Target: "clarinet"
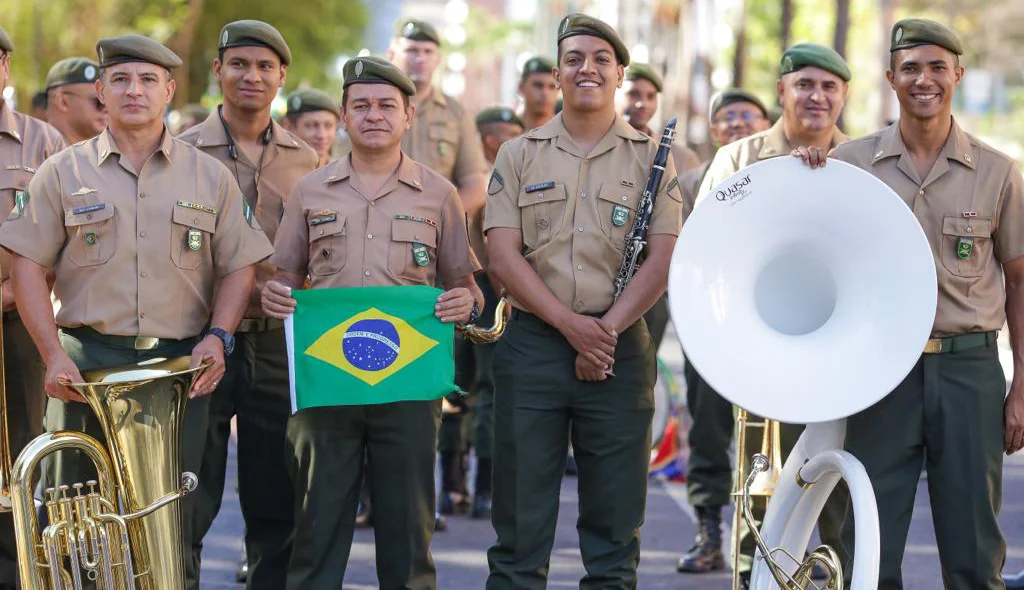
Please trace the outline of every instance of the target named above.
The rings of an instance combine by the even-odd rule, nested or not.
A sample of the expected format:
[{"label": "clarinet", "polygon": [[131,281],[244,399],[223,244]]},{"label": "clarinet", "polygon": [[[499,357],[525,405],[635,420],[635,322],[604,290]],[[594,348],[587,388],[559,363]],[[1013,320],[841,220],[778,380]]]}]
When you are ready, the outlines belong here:
[{"label": "clarinet", "polygon": [[633,224],[625,239],[624,257],[614,282],[614,300],[618,299],[635,273],[647,242],[646,239],[654,206],[654,202],[660,185],[673,141],[677,119],[673,117],[667,124],[664,130],[659,148],[656,153],[650,174],[643,193],[638,204]]}]

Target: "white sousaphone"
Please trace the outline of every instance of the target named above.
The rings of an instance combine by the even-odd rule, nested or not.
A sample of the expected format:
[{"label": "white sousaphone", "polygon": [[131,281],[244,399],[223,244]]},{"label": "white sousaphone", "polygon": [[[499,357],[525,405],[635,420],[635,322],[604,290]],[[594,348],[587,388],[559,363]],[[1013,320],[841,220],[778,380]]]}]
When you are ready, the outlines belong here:
[{"label": "white sousaphone", "polygon": [[904,379],[922,354],[934,320],[937,294],[935,265],[930,245],[911,210],[890,188],[866,172],[834,159],[824,168],[812,170],[795,157],[782,157],[757,163],[733,175],[704,197],[686,223],[673,253],[669,277],[669,300],[672,319],[686,354],[701,376],[730,402],[753,413],[782,422],[808,424],[783,469],[760,531],[764,541],[755,559],[750,589],[799,588],[786,581],[802,565],[784,555],[803,557],[819,513],[839,478],[847,480],[857,529],[851,589],[876,590],[878,577],[879,531],[875,496],[863,465],[844,449],[846,418],[880,401]]}]

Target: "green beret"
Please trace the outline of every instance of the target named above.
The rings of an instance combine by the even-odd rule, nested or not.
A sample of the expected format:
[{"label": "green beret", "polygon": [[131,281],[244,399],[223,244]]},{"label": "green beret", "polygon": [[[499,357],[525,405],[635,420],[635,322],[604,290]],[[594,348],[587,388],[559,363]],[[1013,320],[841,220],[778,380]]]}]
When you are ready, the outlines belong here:
[{"label": "green beret", "polygon": [[441,38],[436,28],[429,23],[416,19],[406,19],[398,22],[397,35],[400,37],[416,41],[423,41],[432,42],[438,45],[441,45]]},{"label": "green beret", "polygon": [[909,18],[897,22],[893,27],[891,37],[890,52],[906,49],[928,44],[940,46],[958,55],[963,55],[963,47],[960,39],[952,30],[937,21],[919,18]]},{"label": "green beret", "polygon": [[634,81],[640,79],[644,79],[650,82],[654,85],[657,92],[662,92],[663,88],[663,84],[662,77],[649,64],[641,63],[634,63],[626,70],[625,79],[628,81]]},{"label": "green beret", "polygon": [[747,102],[757,107],[767,119],[769,115],[768,111],[760,99],[752,93],[742,89],[736,88],[730,88],[720,92],[715,96],[710,104],[709,113],[709,120],[713,121],[715,116],[719,110],[729,105],[741,102]]},{"label": "green beret", "polygon": [[403,71],[383,58],[374,56],[352,58],[343,65],[344,89],[353,84],[372,83],[380,83],[393,85],[409,96],[416,95],[416,89],[414,83]]},{"label": "green beret", "polygon": [[541,56],[534,56],[527,60],[523,66],[522,75],[524,77],[531,74],[550,74],[556,65],[548,58]]},{"label": "green beret", "polygon": [[83,57],[71,57],[59,61],[52,66],[47,74],[44,87],[47,91],[53,88],[69,84],[92,83],[98,78],[98,64],[93,60]]},{"label": "green beret", "polygon": [[780,76],[799,70],[805,67],[816,67],[830,72],[838,76],[845,81],[849,81],[851,77],[850,69],[844,58],[833,49],[823,45],[812,43],[801,43],[791,47],[784,52],[782,56],[780,71]]},{"label": "green beret", "polygon": [[46,108],[47,104],[47,95],[45,91],[39,91],[34,93],[31,100],[31,104],[33,108]]},{"label": "green beret", "polygon": [[0,27],[0,51],[7,52],[12,52],[14,49],[14,45],[12,39],[4,29]]},{"label": "green beret", "polygon": [[308,88],[295,91],[287,100],[287,115],[292,115],[309,112],[320,111],[327,111],[339,117],[339,110],[337,102],[330,97],[326,92],[316,89]]},{"label": "green beret", "polygon": [[252,46],[262,46],[270,49],[278,55],[283,65],[289,65],[292,57],[290,50],[283,37],[277,29],[268,23],[257,20],[239,20],[228,23],[221,29],[218,46],[218,51],[233,47]]},{"label": "green beret", "polygon": [[100,69],[113,65],[128,62],[142,62],[151,63],[169,69],[182,65],[182,60],[172,51],[160,43],[148,37],[136,34],[128,34],[115,37],[98,40],[96,47]]},{"label": "green beret", "polygon": [[580,13],[573,13],[564,17],[559,25],[557,41],[558,45],[566,38],[579,35],[587,35],[600,38],[611,44],[621,65],[629,66],[629,52],[620,37],[612,27],[599,19]]},{"label": "green beret", "polygon": [[508,123],[516,125],[525,130],[525,125],[522,121],[511,108],[502,106],[497,106],[483,110],[476,116],[475,121],[478,128],[483,125],[494,123]]}]

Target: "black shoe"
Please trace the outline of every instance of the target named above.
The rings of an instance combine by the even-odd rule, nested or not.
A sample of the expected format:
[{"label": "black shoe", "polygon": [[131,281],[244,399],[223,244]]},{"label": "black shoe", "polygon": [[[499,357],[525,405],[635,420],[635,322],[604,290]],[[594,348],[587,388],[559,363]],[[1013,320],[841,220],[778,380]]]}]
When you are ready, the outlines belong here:
[{"label": "black shoe", "polygon": [[447,521],[445,517],[439,513],[435,513],[435,517],[434,530],[437,532],[442,532],[447,530]]},{"label": "black shoe", "polygon": [[740,574],[739,578],[740,582],[740,588],[743,590],[749,590],[750,586],[750,572],[745,572]]},{"label": "black shoe", "polygon": [[725,569],[724,556],[722,550],[721,527],[721,515],[720,508],[703,508],[697,507],[698,528],[694,544],[677,562],[677,571],[681,573],[706,573]]},{"label": "black shoe", "polygon": [[482,492],[475,495],[473,499],[472,508],[469,516],[473,519],[486,519],[490,518],[491,512],[491,497],[489,493]]},{"label": "black shoe", "polygon": [[1024,589],[1024,570],[1014,575],[1002,576],[1007,590],[1019,590]]},{"label": "black shoe", "polygon": [[372,528],[372,511],[369,505],[360,503],[355,520],[355,528],[359,529]]}]

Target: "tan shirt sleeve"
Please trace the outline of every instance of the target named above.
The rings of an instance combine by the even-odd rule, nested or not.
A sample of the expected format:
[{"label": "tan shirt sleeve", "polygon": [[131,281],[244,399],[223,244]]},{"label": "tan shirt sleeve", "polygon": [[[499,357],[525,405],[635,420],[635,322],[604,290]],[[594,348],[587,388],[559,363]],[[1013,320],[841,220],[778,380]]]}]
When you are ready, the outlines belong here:
[{"label": "tan shirt sleeve", "polygon": [[666,163],[666,168],[662,177],[655,203],[651,221],[649,226],[648,235],[662,234],[678,236],[682,226],[682,195],[673,160],[669,158]]},{"label": "tan shirt sleeve", "polygon": [[217,218],[217,226],[213,238],[213,248],[214,262],[219,276],[223,276],[266,259],[274,252],[264,232],[254,222],[252,227],[246,220],[242,205],[244,197],[234,178],[226,167],[220,166],[219,185],[220,213]]},{"label": "tan shirt sleeve", "polygon": [[47,158],[61,151],[68,146],[61,135],[56,134],[48,144],[45,150],[45,157]]},{"label": "tan shirt sleeve", "polygon": [[488,167],[484,155],[482,145],[473,120],[467,111],[463,111],[459,123],[459,148],[453,172],[453,180],[456,184],[465,177],[474,174],[486,174]]},{"label": "tan shirt sleeve", "polygon": [[494,227],[506,227],[522,230],[522,220],[518,203],[520,188],[519,172],[515,166],[509,144],[505,143],[499,150],[492,175],[487,188],[488,194],[483,226],[484,232]]},{"label": "tan shirt sleeve", "polygon": [[738,171],[739,167],[730,150],[722,148],[717,151],[707,172],[704,177],[694,201],[700,201],[713,188],[734,173]]},{"label": "tan shirt sleeve", "polygon": [[61,185],[56,166],[48,161],[43,164],[28,185],[28,202],[22,215],[16,217],[16,209],[0,227],[0,246],[18,255],[25,257],[46,268],[54,267],[66,242],[66,236]]},{"label": "tan shirt sleeve", "polygon": [[309,230],[302,203],[301,190],[302,186],[301,181],[294,189],[290,198],[286,201],[283,216],[275,239],[274,254],[271,259],[271,263],[284,271],[305,276],[308,272],[308,259],[309,247],[308,242]]},{"label": "tan shirt sleeve", "polygon": [[998,260],[1004,264],[1024,255],[1024,182],[1018,165],[1014,162],[1010,168],[1008,176],[1003,186],[997,229],[995,237],[995,254]]},{"label": "tan shirt sleeve", "polygon": [[437,250],[437,275],[441,282],[445,283],[454,279],[470,275],[481,269],[480,265],[470,246],[467,226],[466,215],[457,191],[452,190],[446,198],[443,207],[440,224],[440,239]]},{"label": "tan shirt sleeve", "polygon": [[685,145],[677,144],[673,144],[671,148],[672,158],[676,166],[677,173],[680,174],[700,166],[700,159],[694,151]]}]

